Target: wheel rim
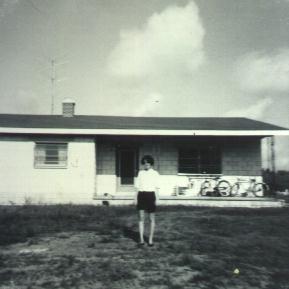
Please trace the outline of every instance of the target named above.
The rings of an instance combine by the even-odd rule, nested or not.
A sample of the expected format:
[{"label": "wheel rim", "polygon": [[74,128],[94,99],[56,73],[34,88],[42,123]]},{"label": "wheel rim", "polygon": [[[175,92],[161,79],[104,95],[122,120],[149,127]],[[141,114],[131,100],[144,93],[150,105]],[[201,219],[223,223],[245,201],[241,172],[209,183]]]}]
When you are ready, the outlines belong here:
[{"label": "wheel rim", "polygon": [[267,187],[266,184],[262,183],[258,183],[256,184],[255,185],[253,191],[254,195],[258,197],[261,197],[265,195],[267,191]]},{"label": "wheel rim", "polygon": [[207,192],[207,190],[210,186],[209,182],[207,181],[205,181],[201,186],[201,191],[200,192],[202,196],[206,196]]},{"label": "wheel rim", "polygon": [[219,192],[221,195],[222,196],[228,196],[230,195],[231,187],[228,181],[222,180],[224,181],[220,181],[218,184],[217,188]]},{"label": "wheel rim", "polygon": [[234,196],[238,194],[239,189],[239,185],[238,184],[234,184],[232,187],[231,191],[231,195]]}]

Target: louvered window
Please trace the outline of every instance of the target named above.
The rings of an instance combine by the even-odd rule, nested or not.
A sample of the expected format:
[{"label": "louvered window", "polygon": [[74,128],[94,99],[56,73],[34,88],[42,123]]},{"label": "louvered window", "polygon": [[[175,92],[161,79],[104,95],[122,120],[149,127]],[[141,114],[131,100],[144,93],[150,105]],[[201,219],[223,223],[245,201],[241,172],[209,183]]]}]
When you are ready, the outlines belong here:
[{"label": "louvered window", "polygon": [[179,150],[179,173],[190,174],[221,174],[221,152],[219,148],[215,146],[201,146],[203,147],[191,148],[185,148]]},{"label": "louvered window", "polygon": [[67,166],[67,156],[68,144],[66,143],[41,142],[40,142],[35,144],[35,153],[34,164],[35,168],[66,168]]}]

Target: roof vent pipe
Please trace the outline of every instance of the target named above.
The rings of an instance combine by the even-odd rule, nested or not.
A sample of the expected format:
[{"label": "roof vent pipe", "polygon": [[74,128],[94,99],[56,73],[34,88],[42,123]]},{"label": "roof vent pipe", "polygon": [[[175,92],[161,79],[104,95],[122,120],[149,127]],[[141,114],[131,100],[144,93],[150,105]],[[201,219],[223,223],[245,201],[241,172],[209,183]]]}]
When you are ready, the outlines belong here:
[{"label": "roof vent pipe", "polygon": [[65,117],[73,117],[75,112],[75,101],[71,99],[67,99],[69,98],[65,99],[64,99],[62,103],[62,116]]}]

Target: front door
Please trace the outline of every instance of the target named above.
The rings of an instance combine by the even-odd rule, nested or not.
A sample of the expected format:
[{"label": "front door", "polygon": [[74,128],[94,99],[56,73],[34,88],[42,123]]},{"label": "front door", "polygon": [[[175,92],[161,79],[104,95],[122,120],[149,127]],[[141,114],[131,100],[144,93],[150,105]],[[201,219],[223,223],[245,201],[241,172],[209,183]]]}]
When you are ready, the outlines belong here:
[{"label": "front door", "polygon": [[136,175],[137,177],[138,165],[138,153],[137,148],[133,147],[125,146],[120,146],[117,150],[117,162],[116,166],[117,170],[117,191],[126,192],[130,192],[135,190],[134,183]]}]

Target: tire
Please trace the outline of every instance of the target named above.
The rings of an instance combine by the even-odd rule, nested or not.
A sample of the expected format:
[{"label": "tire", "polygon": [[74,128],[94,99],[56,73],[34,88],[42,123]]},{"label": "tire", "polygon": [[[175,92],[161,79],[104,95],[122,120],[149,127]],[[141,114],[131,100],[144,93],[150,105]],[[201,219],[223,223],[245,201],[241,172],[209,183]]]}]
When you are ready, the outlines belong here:
[{"label": "tire", "polygon": [[241,186],[237,183],[236,183],[232,186],[231,191],[231,196],[235,196],[238,195],[240,187]]},{"label": "tire", "polygon": [[227,197],[225,196],[230,196],[231,188],[231,186],[229,182],[225,180],[221,180],[217,185],[217,190],[221,196]]},{"label": "tire", "polygon": [[207,196],[207,190],[210,186],[210,182],[208,181],[204,181],[201,186],[200,195],[203,196]]},{"label": "tire", "polygon": [[258,197],[262,197],[266,195],[269,191],[269,186],[265,183],[256,183],[253,188],[253,192],[254,196]]}]

